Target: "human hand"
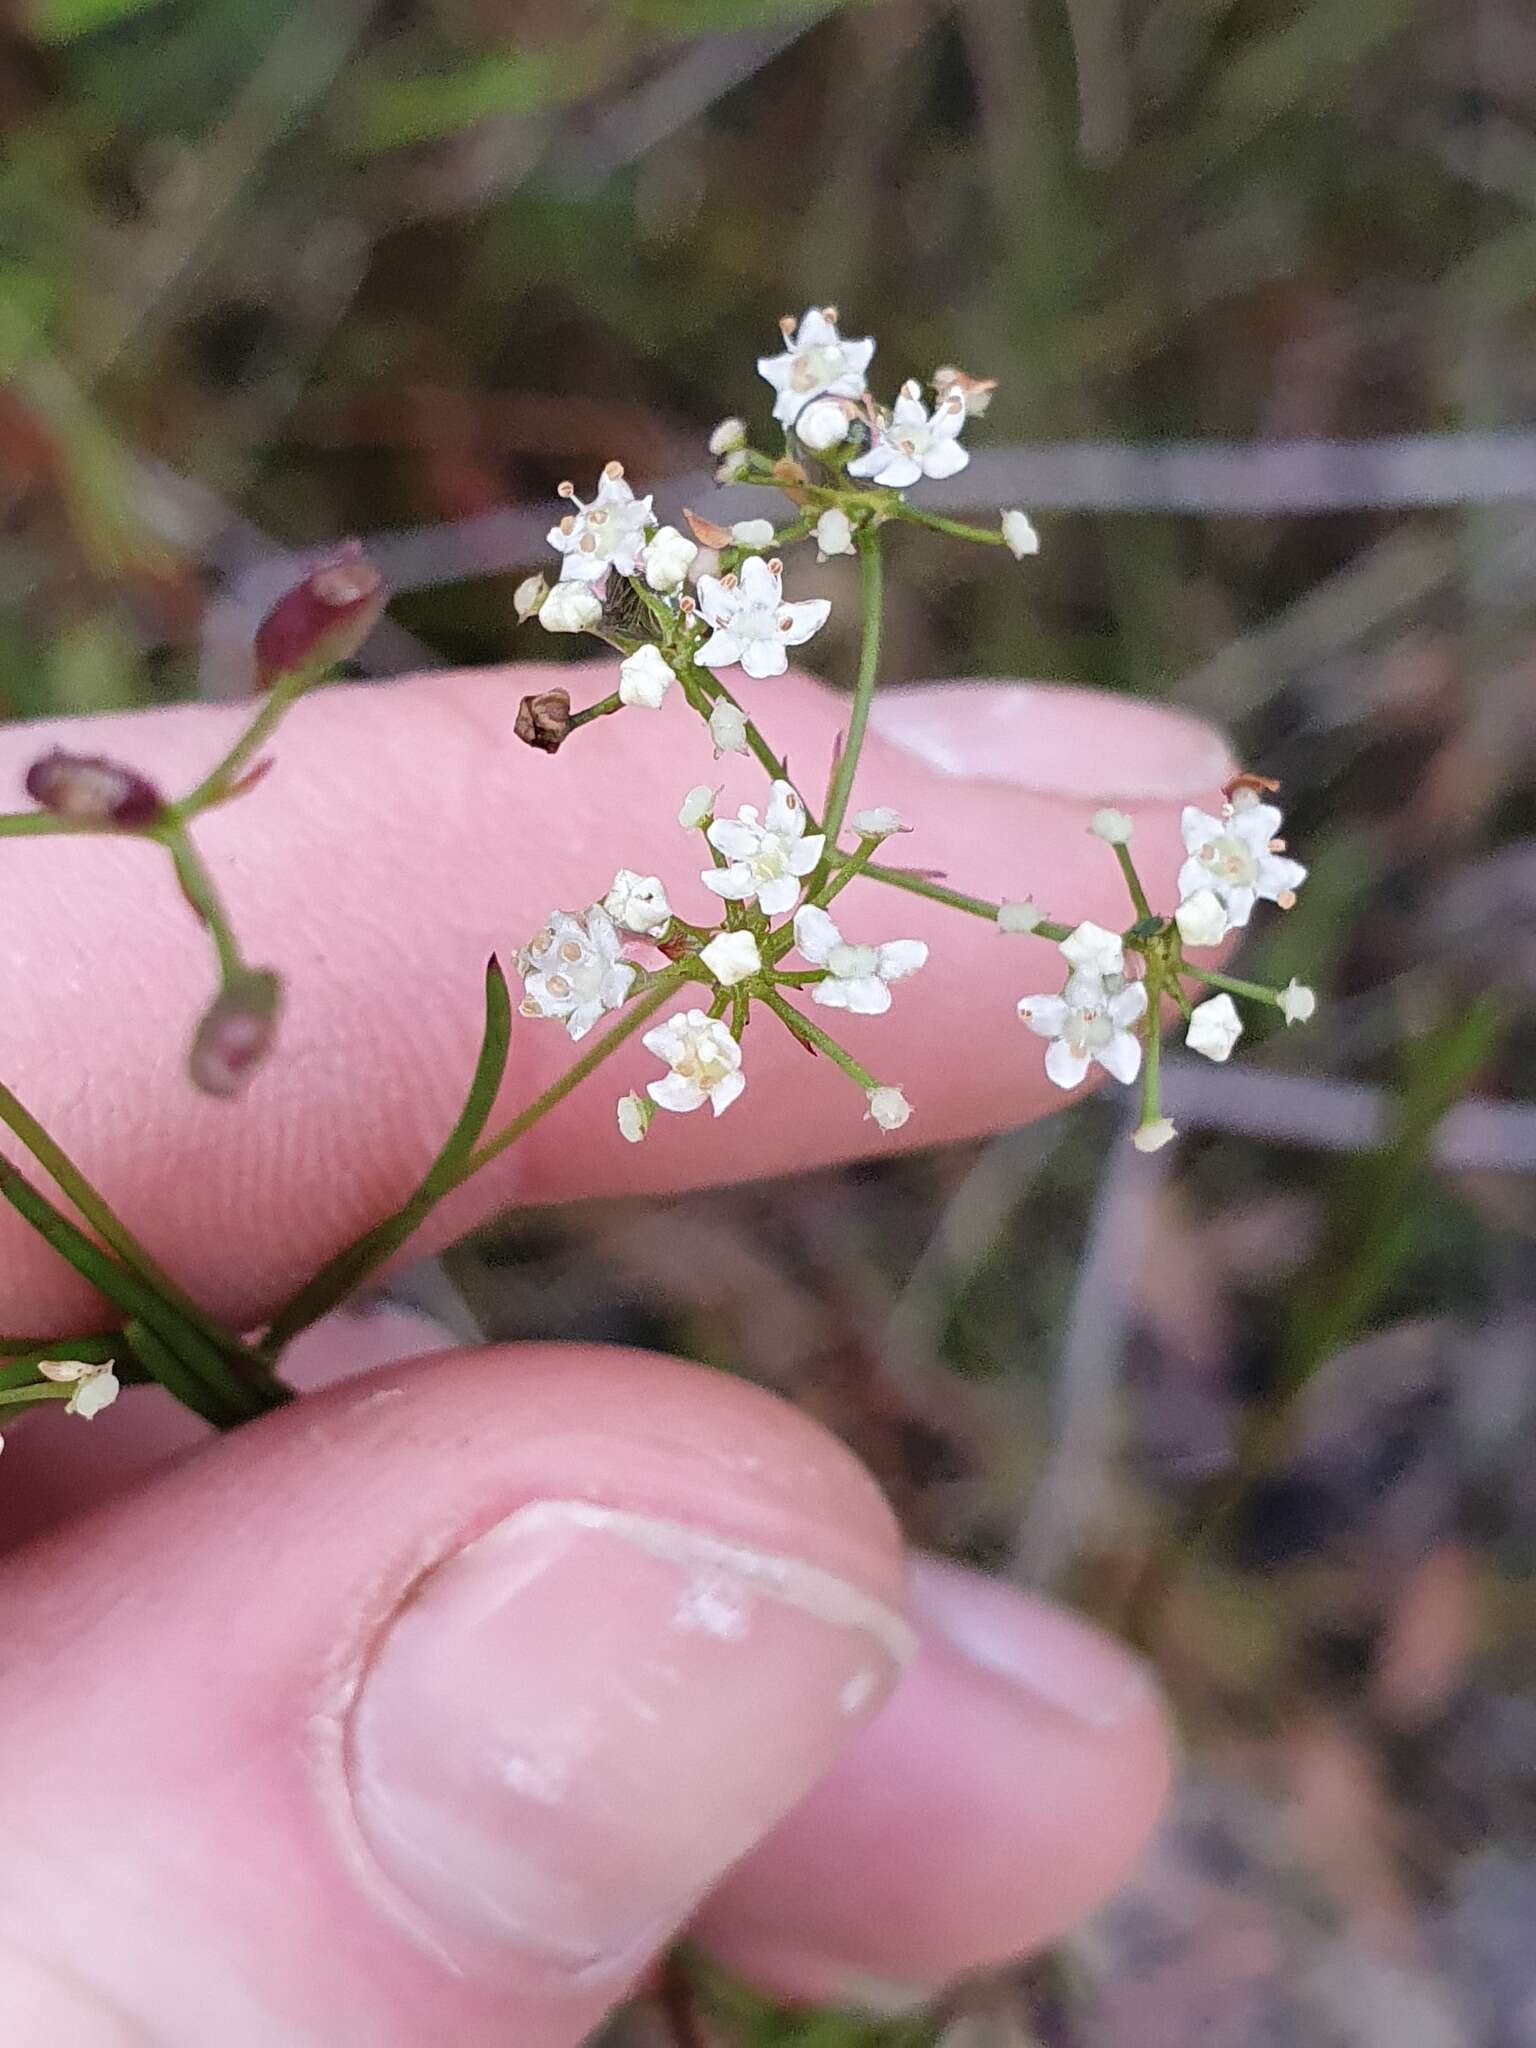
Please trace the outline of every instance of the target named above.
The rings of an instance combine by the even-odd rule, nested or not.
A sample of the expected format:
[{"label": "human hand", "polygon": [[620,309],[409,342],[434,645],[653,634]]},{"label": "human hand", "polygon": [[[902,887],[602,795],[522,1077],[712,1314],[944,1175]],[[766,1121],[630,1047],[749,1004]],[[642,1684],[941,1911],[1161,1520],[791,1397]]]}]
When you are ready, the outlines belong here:
[{"label": "human hand", "polygon": [[[682,1926],[772,1989],[819,1998],[926,1987],[1046,1941],[1119,1881],[1161,1803],[1168,1761],[1157,1701],[1131,1658],[1065,1615],[951,1566],[904,1567],[890,1514],[853,1460],[802,1415],[742,1383],[659,1358],[589,1347],[494,1347],[396,1363],[436,1341],[407,1316],[337,1317],[291,1354],[301,1376],[332,1387],[214,1444],[155,1390],[133,1390],[91,1428],[54,1412],[25,1419],[0,1470],[4,1744],[0,1765],[0,2039],[57,2048],[369,2048],[578,2043]],[[201,938],[146,847],[119,840],[16,842],[8,849],[9,1081],[179,1280],[223,1317],[252,1325],[334,1248],[402,1200],[452,1120],[474,1053],[482,963],[625,865],[676,870],[672,809],[631,796],[721,778],[730,803],[756,793],[755,770],[712,761],[698,725],[669,711],[602,722],[547,762],[509,738],[526,671],[317,693],[289,715],[266,783],[205,822],[200,838],[251,954],[287,975],[290,1003],[276,1054],[238,1103],[209,1102],[183,1080],[181,1047],[208,991]],[[1209,799],[1230,766],[1213,736],[1170,713],[1077,692],[914,691],[880,699],[860,786],[916,823],[912,861],[1117,922],[1120,880],[1082,826],[1101,802],[1131,810],[1149,874],[1177,867],[1179,804]],[[617,1141],[609,1087],[579,1095],[435,1217],[422,1249],[511,1201],[671,1189],[815,1164],[892,1143],[850,1112],[845,1081],[766,1033],[725,1131],[663,1117],[643,1148]],[[903,1140],[938,1143],[1059,1106],[1012,1015],[1035,945],[857,882],[849,899],[935,947],[933,964],[867,1032],[918,1107]],[[84,1328],[101,1312],[76,1277],[10,1214],[0,1220],[3,1328],[28,1334]],[[176,785],[216,755],[233,714],[192,709],[91,722],[88,743]],[[773,688],[776,733],[803,769],[828,758],[842,700],[791,677]],[[522,1100],[558,1071],[564,1040],[533,1025],[515,1037],[511,1086]],[[0,734],[0,779],[10,783],[65,728]]]}]

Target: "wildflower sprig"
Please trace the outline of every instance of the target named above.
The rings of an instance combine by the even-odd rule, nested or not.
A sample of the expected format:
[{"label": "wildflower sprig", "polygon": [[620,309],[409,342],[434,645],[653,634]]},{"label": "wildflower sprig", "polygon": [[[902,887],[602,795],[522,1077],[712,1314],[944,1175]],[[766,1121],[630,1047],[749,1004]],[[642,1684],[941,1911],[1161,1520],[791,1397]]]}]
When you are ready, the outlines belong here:
[{"label": "wildflower sprig", "polygon": [[[723,420],[709,438],[721,480],[775,489],[789,512],[721,524],[684,508],[669,522],[611,461],[586,499],[562,484],[549,565],[517,586],[517,618],[555,634],[589,634],[619,658],[613,689],[580,708],[560,686],[525,696],[510,723],[536,751],[557,752],[595,721],[683,706],[704,725],[716,757],[743,755],[764,777],[756,798],[722,811],[716,786],[701,783],[678,797],[678,873],[593,875],[590,897],[551,913],[517,948],[518,999],[494,958],[486,968],[482,1041],[458,1120],[412,1195],[314,1274],[256,1333],[231,1332],[174,1284],[15,1096],[0,1086],[0,1117],[72,1207],[78,1222],[12,1164],[0,1159],[0,1193],[113,1304],[118,1327],[61,1342],[0,1339],[0,1405],[62,1402],[80,1416],[100,1412],[121,1384],[153,1377],[218,1426],[230,1426],[288,1397],[279,1372],[286,1345],[396,1256],[442,1201],[528,1133],[634,1040],[657,1066],[616,1101],[619,1140],[642,1143],[659,1115],[723,1114],[750,1093],[756,1025],[771,1025],[845,1076],[881,1132],[901,1131],[914,1114],[903,1085],[842,1040],[846,1020],[875,1033],[931,950],[874,912],[872,892],[841,900],[852,881],[871,882],[1057,947],[1059,986],[1018,1000],[1019,1019],[1042,1040],[1049,1081],[1073,1091],[1096,1069],[1142,1092],[1134,1143],[1153,1151],[1175,1135],[1160,1098],[1164,1014],[1178,1012],[1191,1051],[1225,1061],[1244,1030],[1238,1001],[1273,1007],[1290,1024],[1311,1016],[1316,998],[1296,981],[1279,990],[1226,974],[1215,951],[1266,902],[1288,908],[1307,873],[1286,848],[1273,785],[1246,775],[1184,814],[1176,901],[1155,903],[1134,858],[1135,820],[1111,808],[1089,823],[1117,864],[1129,901],[1123,927],[1047,915],[1031,900],[957,890],[944,874],[891,860],[892,845],[922,824],[860,799],[859,778],[880,665],[887,528],[900,523],[1031,558],[1040,538],[1022,509],[981,527],[930,511],[907,494],[967,467],[966,431],[991,403],[993,382],[944,366],[882,405],[868,385],[875,341],[843,335],[833,307],[783,321],[781,350],[760,358],[779,446],[758,447],[744,418]],[[51,754],[27,779],[37,810],[0,818],[0,835],[101,832],[160,844],[213,946],[220,988],[193,1041],[192,1078],[215,1094],[231,1094],[272,1047],[281,992],[274,974],[247,963],[192,829],[204,812],[241,797],[266,769],[260,754],[288,707],[367,632],[383,600],[377,576],[353,548],[322,564],[277,607],[256,638],[264,698],[237,742],[191,792],[170,800],[134,769],[99,758]],[[831,600],[803,591],[797,566],[813,548],[819,564],[848,558],[859,575],[859,655],[844,730],[819,790],[797,778],[770,738],[776,679],[829,622]],[[576,1056],[545,1089],[492,1129],[517,1029],[564,1033]]]}]

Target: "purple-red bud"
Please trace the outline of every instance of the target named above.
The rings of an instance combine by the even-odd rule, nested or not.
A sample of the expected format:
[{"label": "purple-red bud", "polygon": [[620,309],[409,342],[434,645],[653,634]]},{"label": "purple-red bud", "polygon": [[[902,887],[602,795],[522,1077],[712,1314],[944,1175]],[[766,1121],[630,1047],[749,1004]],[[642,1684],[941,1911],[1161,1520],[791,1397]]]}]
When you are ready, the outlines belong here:
[{"label": "purple-red bud", "polygon": [[239,1093],[268,1053],[275,1037],[282,1001],[282,983],[277,975],[267,970],[253,968],[226,983],[198,1025],[189,1056],[189,1067],[194,1084],[205,1093],[226,1099]]},{"label": "purple-red bud", "polygon": [[154,823],[163,809],[163,799],[155,785],[138,771],[104,757],[73,754],[57,748],[31,765],[25,777],[26,792],[46,811],[72,821],[113,824],[130,830]]},{"label": "purple-red bud", "polygon": [[266,689],[283,676],[297,671],[320,670],[346,659],[360,648],[385,606],[386,594],[379,570],[366,558],[360,542],[350,541],[316,564],[304,579],[282,597],[257,629],[254,642],[259,684]]},{"label": "purple-red bud", "polygon": [[568,692],[561,687],[525,696],[521,701],[514,725],[515,736],[523,742],[541,751],[556,752],[571,730],[571,700]]}]

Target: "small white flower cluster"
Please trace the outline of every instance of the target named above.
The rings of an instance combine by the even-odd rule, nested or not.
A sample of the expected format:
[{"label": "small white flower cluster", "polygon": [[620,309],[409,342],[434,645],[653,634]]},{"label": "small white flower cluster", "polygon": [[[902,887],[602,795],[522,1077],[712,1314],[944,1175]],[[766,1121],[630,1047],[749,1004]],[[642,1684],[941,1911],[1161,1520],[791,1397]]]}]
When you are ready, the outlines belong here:
[{"label": "small white flower cluster", "polygon": [[1177,876],[1180,901],[1175,917],[1184,945],[1202,949],[1218,945],[1231,929],[1246,928],[1257,900],[1266,900],[1288,909],[1307,874],[1305,866],[1285,856],[1281,809],[1261,799],[1266,785],[1254,777],[1239,777],[1230,787],[1219,818],[1191,805],[1182,811],[1181,830],[1187,856]]}]

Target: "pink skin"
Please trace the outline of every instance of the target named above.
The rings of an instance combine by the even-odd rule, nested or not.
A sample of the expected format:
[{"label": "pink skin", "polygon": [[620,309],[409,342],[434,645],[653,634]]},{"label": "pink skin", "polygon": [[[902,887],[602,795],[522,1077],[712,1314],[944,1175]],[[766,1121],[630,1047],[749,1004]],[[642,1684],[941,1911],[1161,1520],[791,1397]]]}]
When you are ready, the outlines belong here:
[{"label": "pink skin", "polygon": [[[775,1988],[797,1995],[914,1994],[1045,1940],[1118,1883],[1151,1826],[1166,1784],[1167,1744],[1155,1697],[1130,1658],[1066,1616],[953,1568],[920,1564],[909,1592],[892,1520],[860,1468],[809,1421],[752,1388],[667,1361],[581,1347],[414,1357],[434,1340],[409,1317],[342,1318],[307,1342],[302,1378],[346,1383],[211,1448],[191,1425],[146,1391],[88,1428],[54,1414],[17,1424],[0,1475],[0,1521],[17,1546],[0,1581],[0,1700],[10,1737],[0,1754],[0,2037],[75,2046],[496,2043],[573,2048],[681,1923]],[[128,844],[19,842],[8,848],[9,1079],[184,1283],[229,1314],[250,1318],[406,1191],[456,1110],[478,1031],[474,990],[491,947],[509,955],[552,904],[589,901],[619,864],[686,877],[691,855],[671,813],[690,782],[725,781],[727,806],[761,795],[754,767],[720,762],[679,706],[601,723],[552,762],[511,741],[509,708],[553,670],[320,693],[282,731],[274,775],[200,835],[252,957],[288,975],[292,1004],[275,1059],[238,1105],[201,1101],[180,1077],[179,1048],[209,986],[207,951],[152,851]],[[859,791],[920,827],[891,857],[1074,915],[1123,920],[1119,879],[1085,822],[1106,801],[1133,813],[1145,872],[1166,887],[1180,861],[1179,806],[1211,801],[1230,764],[1215,736],[1168,713],[1068,691],[908,692],[881,705]],[[1018,993],[1059,979],[1053,950],[867,883],[847,892],[850,928],[929,940],[935,959],[882,1020],[847,1020],[850,1043],[914,1098],[913,1143],[966,1136],[1058,1105],[1012,1012]],[[650,1066],[629,1054],[423,1238],[436,1243],[509,1200],[672,1188],[849,1157],[882,1141],[831,1068],[763,1029],[749,1043],[749,1090],[723,1132],[662,1118],[643,1148],[616,1140],[612,1099]],[[183,787],[213,759],[236,719],[202,710],[91,722],[89,745]],[[82,1328],[100,1311],[74,1278],[9,1215],[0,1221],[1,1328]],[[824,768],[843,701],[793,676],[753,692],[775,739],[813,783]],[[524,1100],[570,1057],[560,1032],[520,1024],[507,1103]],[[27,762],[76,731],[14,728],[0,736],[0,782],[18,787]],[[898,1682],[908,1597],[922,1647]],[[708,894],[685,880],[673,902],[702,914]]]}]

